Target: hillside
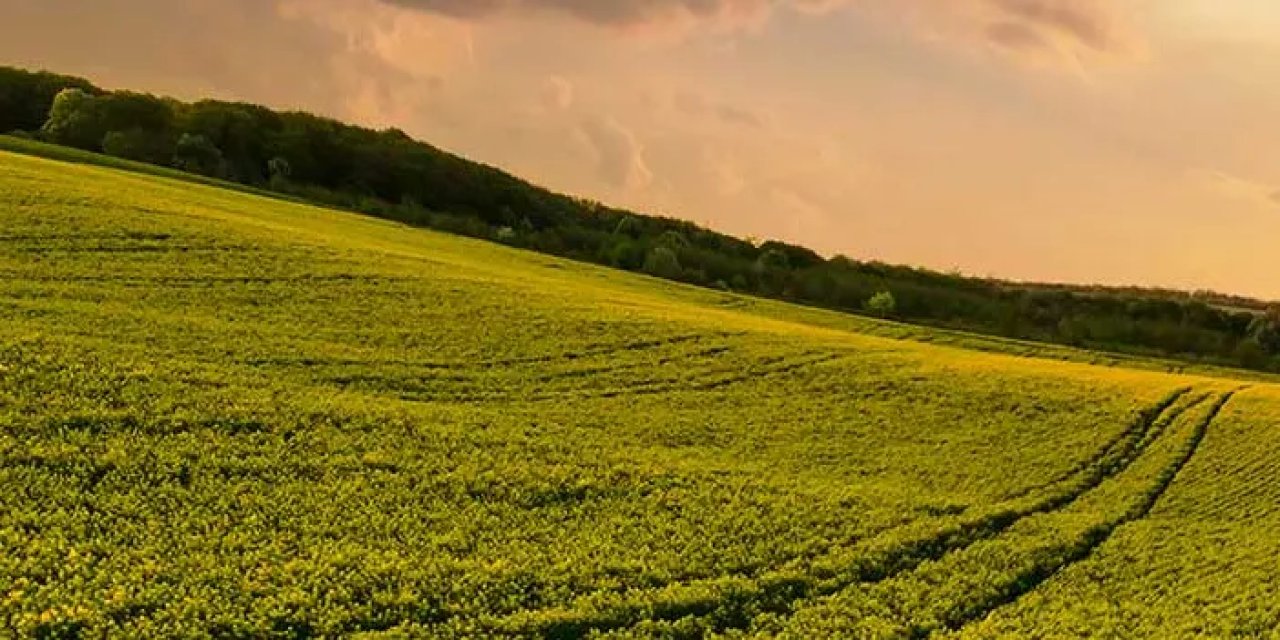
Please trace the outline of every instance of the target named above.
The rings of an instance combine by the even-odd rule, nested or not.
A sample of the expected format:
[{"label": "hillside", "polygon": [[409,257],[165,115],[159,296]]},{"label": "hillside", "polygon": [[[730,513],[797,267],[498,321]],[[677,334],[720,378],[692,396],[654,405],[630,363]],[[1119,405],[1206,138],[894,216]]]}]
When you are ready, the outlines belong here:
[{"label": "hillside", "polygon": [[1089,365],[1108,356],[896,325],[695,288],[377,220],[173,179],[0,153],[0,477],[0,541],[0,627],[17,637],[585,637],[789,636],[812,637],[1230,636],[1275,631],[1280,612],[1272,571],[1279,502],[1271,479],[1280,449],[1280,393],[1266,383],[1160,373],[1161,362],[1129,360],[1125,368]]},{"label": "hillside", "polygon": [[[943,328],[1212,365],[1280,372],[1280,308],[1265,302],[1209,292],[1185,293],[1154,289],[1018,283],[833,256],[784,242],[741,239],[679,219],[643,214],[559,193],[486,165],[455,155],[394,129],[374,130],[300,112],[279,112],[257,105],[206,100],[189,103],[128,91],[106,91],[83,79],[0,67],[0,133],[12,131],[26,139],[0,136],[0,147],[101,163],[108,156],[153,166],[162,173],[180,172],[346,210],[704,287]],[[61,145],[56,150],[30,139]]]}]

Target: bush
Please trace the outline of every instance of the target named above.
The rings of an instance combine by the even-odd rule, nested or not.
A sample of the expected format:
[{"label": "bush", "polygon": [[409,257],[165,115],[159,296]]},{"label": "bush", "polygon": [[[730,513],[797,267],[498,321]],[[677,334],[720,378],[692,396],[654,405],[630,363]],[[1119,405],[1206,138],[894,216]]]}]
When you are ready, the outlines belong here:
[{"label": "bush", "polygon": [[223,162],[221,151],[202,135],[196,134],[183,134],[176,144],[173,160],[174,166],[182,170],[205,175],[216,176],[221,174]]},{"label": "bush", "polygon": [[1249,337],[1239,342],[1234,352],[1234,356],[1239,363],[1246,367],[1258,369],[1266,367],[1269,363],[1269,356],[1267,352],[1256,338]]},{"label": "bush", "polygon": [[95,150],[102,141],[105,133],[99,129],[95,110],[96,104],[95,98],[85,91],[78,88],[68,88],[59,92],[54,99],[48,119],[42,129],[45,139],[55,143],[85,149]]},{"label": "bush", "polygon": [[683,271],[676,254],[670,249],[666,247],[657,247],[649,251],[643,266],[643,272],[661,278],[674,279],[679,277]]},{"label": "bush", "polygon": [[866,311],[880,317],[887,317],[891,316],[896,312],[897,306],[896,300],[892,293],[887,291],[882,291],[872,296],[864,305]]},{"label": "bush", "polygon": [[141,129],[131,129],[124,131],[111,131],[104,136],[102,143],[103,152],[108,155],[151,164],[164,164],[171,154],[171,148],[168,141],[164,136]]}]

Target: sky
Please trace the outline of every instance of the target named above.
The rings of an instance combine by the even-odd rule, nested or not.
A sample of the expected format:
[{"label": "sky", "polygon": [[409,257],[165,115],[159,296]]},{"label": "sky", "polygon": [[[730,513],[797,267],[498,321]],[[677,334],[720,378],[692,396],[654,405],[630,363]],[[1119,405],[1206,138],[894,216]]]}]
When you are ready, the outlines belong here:
[{"label": "sky", "polygon": [[1264,0],[0,0],[0,63],[83,75],[108,88],[130,88],[185,98],[218,97],[307,110],[370,126],[390,127],[554,189],[646,212],[684,218],[736,235],[802,244],[823,252],[1019,280],[1204,288],[1280,300],[1280,145],[1280,3]]}]

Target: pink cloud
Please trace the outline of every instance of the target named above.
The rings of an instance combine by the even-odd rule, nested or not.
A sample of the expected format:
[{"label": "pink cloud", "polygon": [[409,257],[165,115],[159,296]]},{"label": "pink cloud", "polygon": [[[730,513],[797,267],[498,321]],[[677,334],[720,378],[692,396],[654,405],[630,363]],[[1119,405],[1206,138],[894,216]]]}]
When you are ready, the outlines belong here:
[{"label": "pink cloud", "polygon": [[891,5],[860,1],[857,5],[869,12],[907,16],[910,27],[944,39],[993,49],[1013,57],[1038,61],[1065,62],[1075,66],[1087,61],[1129,59],[1140,56],[1145,48],[1144,38],[1136,27],[1129,10],[1138,4],[1133,0],[901,0]]},{"label": "pink cloud", "polygon": [[[983,0],[995,16],[988,25],[988,36],[1003,33],[1004,37],[993,39],[996,44],[1014,50],[1041,50],[1067,46],[1106,55],[1130,55],[1140,48],[1139,37],[1131,25],[1127,24],[1114,1],[1106,3],[1096,0]],[[1022,37],[1010,37],[1014,29],[1020,29],[1026,34]]]},{"label": "pink cloud", "polygon": [[642,190],[650,186],[654,180],[654,175],[647,163],[644,147],[633,132],[611,117],[599,118],[593,117],[585,119],[575,133],[594,156],[598,175],[601,180],[615,189]]},{"label": "pink cloud", "polygon": [[631,32],[710,30],[723,32],[752,29],[762,26],[780,9],[811,15],[826,15],[839,9],[854,8],[869,14],[885,14],[908,18],[895,23],[932,35],[944,33],[959,41],[991,48],[1016,56],[1078,61],[1085,57],[1129,57],[1142,49],[1140,37],[1126,20],[1122,10],[1134,0],[380,0],[385,3],[470,21],[500,16],[558,16],[594,26]]},{"label": "pink cloud", "polygon": [[565,16],[596,26],[629,30],[677,27],[709,26],[718,29],[735,30],[761,25],[770,16],[775,8],[783,6],[802,12],[818,12],[845,4],[847,0],[382,0],[390,4],[447,15],[460,19],[475,20],[503,14],[548,14]]}]

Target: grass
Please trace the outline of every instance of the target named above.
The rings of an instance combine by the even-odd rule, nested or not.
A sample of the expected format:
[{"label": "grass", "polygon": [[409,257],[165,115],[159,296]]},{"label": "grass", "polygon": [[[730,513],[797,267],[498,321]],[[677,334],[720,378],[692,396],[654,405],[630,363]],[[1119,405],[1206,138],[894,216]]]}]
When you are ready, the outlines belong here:
[{"label": "grass", "polygon": [[[1091,351],[1057,345],[947,329],[875,320],[848,314],[819,311],[811,307],[801,308],[767,299],[740,295],[726,294],[713,298],[698,296],[692,300],[700,304],[713,304],[762,315],[793,320],[803,317],[803,322],[866,334],[962,347],[967,349],[1088,363],[1106,366],[1120,366],[1158,371],[1270,381],[1280,380],[1280,376],[1258,371],[1246,371],[1184,360],[1111,352]],[[30,138],[0,134],[0,151],[109,168],[207,186],[211,186],[293,203],[308,203],[304,198],[163,167],[43,142]]]},{"label": "grass", "polygon": [[[1273,628],[1274,587],[1261,576],[1274,554],[1265,474],[1278,398],[1268,384],[1245,385],[1222,370],[1172,376],[1164,363],[910,327],[692,288],[190,180],[0,152],[0,484],[0,634],[24,637],[193,637],[758,636],[1088,635],[1090,615],[1105,609],[1117,635],[1184,635],[1193,618],[1171,614],[1192,601],[1218,616],[1199,628],[1211,634]],[[1224,577],[1212,568],[1228,563],[1257,570]]]}]

